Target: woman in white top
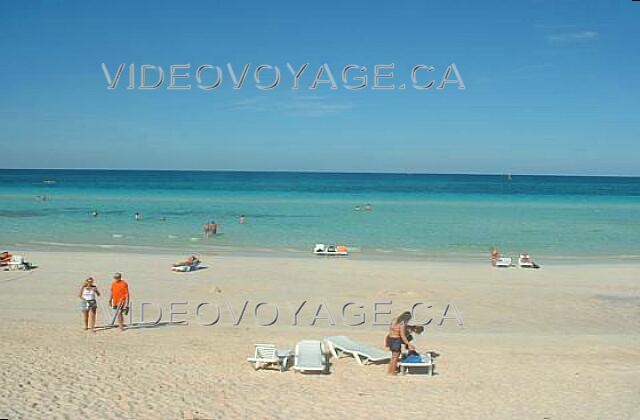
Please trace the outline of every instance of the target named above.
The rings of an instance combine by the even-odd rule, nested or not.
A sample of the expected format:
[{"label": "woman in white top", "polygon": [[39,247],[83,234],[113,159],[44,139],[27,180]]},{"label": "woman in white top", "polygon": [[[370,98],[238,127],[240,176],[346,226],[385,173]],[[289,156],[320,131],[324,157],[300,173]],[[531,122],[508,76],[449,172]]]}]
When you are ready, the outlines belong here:
[{"label": "woman in white top", "polygon": [[94,278],[90,277],[84,281],[79,293],[79,297],[82,301],[81,308],[83,313],[85,329],[95,332],[95,324],[97,308],[97,296],[100,296],[98,289],[94,282]]}]

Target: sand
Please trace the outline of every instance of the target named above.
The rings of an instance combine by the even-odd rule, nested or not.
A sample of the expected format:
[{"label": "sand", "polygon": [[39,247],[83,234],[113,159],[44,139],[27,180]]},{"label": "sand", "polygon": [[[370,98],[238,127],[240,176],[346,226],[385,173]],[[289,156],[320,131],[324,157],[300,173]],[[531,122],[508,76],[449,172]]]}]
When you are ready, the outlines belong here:
[{"label": "sand", "polygon": [[[114,419],[323,418],[432,418],[615,419],[637,418],[640,410],[640,264],[599,262],[544,265],[541,270],[495,269],[486,264],[364,258],[356,256],[344,259],[310,257],[203,255],[206,270],[184,274],[172,273],[167,267],[186,255],[70,252],[23,252],[40,267],[32,272],[0,272],[0,338],[2,345],[0,388],[0,418],[99,418]],[[439,352],[434,376],[418,375],[387,377],[384,365],[359,366],[352,358],[332,359],[330,375],[312,375],[272,370],[255,371],[247,361],[256,342],[270,342],[293,349],[297,341],[342,334],[368,344],[381,346],[386,328],[372,325],[374,303],[391,300],[394,315],[419,301],[431,304],[432,308],[417,307],[420,319],[434,318],[425,334],[416,339],[418,350]],[[139,315],[136,301],[162,305],[164,318],[159,326],[132,328],[122,333],[110,328],[91,333],[83,330],[77,295],[80,283],[88,274],[97,278],[104,306],[112,272],[123,271],[132,291],[134,322]],[[194,310],[202,301],[222,306],[220,322],[212,326],[199,326]],[[341,318],[341,307],[350,301],[363,306],[367,316],[364,326],[347,326]],[[321,303],[336,321],[334,327],[325,319],[309,325]],[[170,302],[185,302],[176,308],[188,312],[175,318],[183,324],[168,323]],[[279,320],[272,326],[261,326],[273,312],[273,304],[280,308]],[[232,305],[236,320],[246,300],[247,308],[242,322],[235,326],[227,305]],[[300,313],[295,327],[290,308],[307,301]],[[446,306],[454,319],[448,319],[438,326]],[[259,302],[269,303],[261,308],[257,321],[252,313]],[[204,314],[200,322],[212,319],[213,311]],[[99,324],[105,324],[103,314],[99,313]]]}]

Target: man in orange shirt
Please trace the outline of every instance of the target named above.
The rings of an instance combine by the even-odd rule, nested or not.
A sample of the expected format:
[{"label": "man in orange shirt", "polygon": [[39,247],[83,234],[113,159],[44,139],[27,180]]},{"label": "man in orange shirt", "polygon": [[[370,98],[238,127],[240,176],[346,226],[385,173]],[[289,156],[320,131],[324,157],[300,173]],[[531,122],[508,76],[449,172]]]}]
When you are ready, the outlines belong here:
[{"label": "man in orange shirt", "polygon": [[128,285],[122,278],[121,273],[116,273],[113,277],[114,281],[111,286],[111,295],[110,300],[112,308],[117,311],[120,332],[124,330],[124,315],[128,314],[129,308],[129,290]]}]

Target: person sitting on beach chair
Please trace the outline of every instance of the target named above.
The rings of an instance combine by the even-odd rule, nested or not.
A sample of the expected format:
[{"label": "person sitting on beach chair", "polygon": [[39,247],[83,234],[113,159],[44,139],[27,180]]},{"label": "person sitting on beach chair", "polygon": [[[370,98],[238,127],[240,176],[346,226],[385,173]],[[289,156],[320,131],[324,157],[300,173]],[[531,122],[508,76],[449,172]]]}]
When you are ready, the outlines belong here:
[{"label": "person sitting on beach chair", "polygon": [[7,251],[3,251],[5,252],[0,253],[0,266],[3,266],[8,265],[12,258],[12,255]]},{"label": "person sitting on beach chair", "polygon": [[491,262],[492,266],[496,266],[497,262],[500,258],[500,253],[498,249],[499,248],[493,247],[491,251]]}]

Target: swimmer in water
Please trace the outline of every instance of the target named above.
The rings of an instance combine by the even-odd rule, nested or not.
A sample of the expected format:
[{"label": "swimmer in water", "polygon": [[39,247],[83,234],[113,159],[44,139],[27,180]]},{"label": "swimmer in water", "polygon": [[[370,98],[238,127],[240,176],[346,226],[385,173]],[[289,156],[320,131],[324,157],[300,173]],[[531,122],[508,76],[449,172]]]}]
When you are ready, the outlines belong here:
[{"label": "swimmer in water", "polygon": [[99,212],[96,210],[95,210],[91,213],[92,217],[94,217],[95,218],[99,216]]},{"label": "swimmer in water", "polygon": [[371,204],[369,203],[367,203],[365,207],[366,210],[368,211],[372,211],[373,209]]},{"label": "swimmer in water", "polygon": [[240,224],[245,224],[246,220],[245,219],[245,215],[241,215],[239,221]]},{"label": "swimmer in water", "polygon": [[142,215],[138,212],[137,211],[134,215],[134,219],[137,221],[141,221],[142,219]]},{"label": "swimmer in water", "polygon": [[203,227],[203,229],[204,237],[207,238],[212,235],[213,235],[217,234],[217,230],[218,226],[214,221],[209,222],[211,223],[206,223]]}]

